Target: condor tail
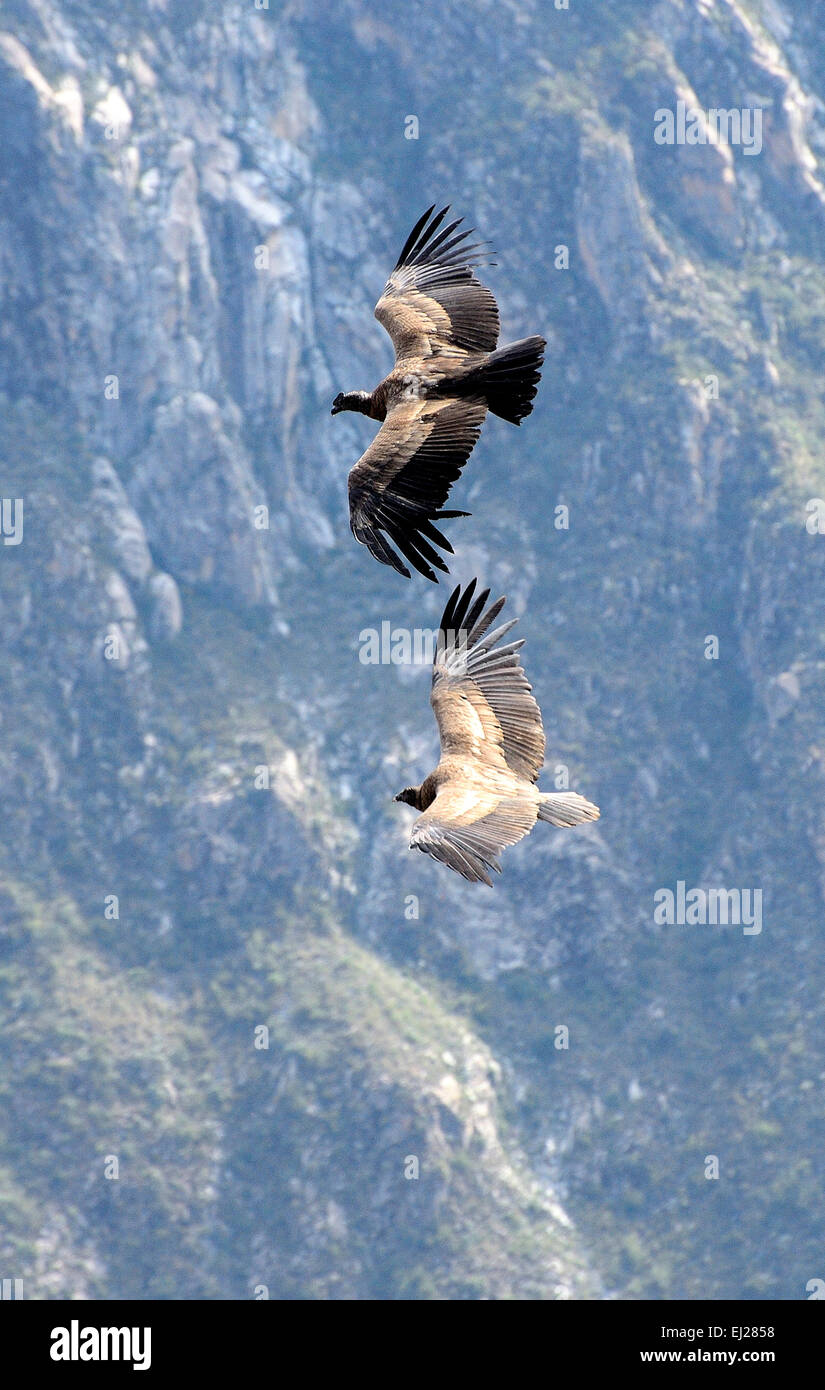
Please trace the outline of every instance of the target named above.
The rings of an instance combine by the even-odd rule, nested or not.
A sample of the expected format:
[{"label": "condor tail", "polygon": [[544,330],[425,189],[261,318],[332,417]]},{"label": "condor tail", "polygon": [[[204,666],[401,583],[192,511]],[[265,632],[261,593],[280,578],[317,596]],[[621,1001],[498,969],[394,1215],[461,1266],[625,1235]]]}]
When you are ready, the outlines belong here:
[{"label": "condor tail", "polygon": [[538,812],[538,818],[555,826],[570,827],[597,819],[600,814],[599,808],[576,792],[544,793]]},{"label": "condor tail", "polygon": [[462,383],[465,392],[473,391],[484,396],[492,413],[516,425],[532,411],[532,405],[540,378],[546,342],[541,336],[532,336],[507,345],[490,353],[485,362],[470,373]]}]

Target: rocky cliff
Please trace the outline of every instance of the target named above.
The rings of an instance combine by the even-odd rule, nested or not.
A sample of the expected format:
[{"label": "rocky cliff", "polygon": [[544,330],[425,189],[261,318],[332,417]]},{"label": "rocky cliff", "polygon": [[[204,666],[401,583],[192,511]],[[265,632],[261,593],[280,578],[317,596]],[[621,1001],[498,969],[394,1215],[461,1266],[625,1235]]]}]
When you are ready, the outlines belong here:
[{"label": "rocky cliff", "polygon": [[[810,6],[699,0],[559,9],[549,0],[446,7],[346,0],[322,16],[313,5],[165,0],[104,10],[90,0],[4,0],[0,14],[0,481],[5,508],[0,563],[2,617],[0,986],[6,1025],[0,1084],[1,1265],[33,1297],[798,1297],[821,1270],[822,926],[825,902],[823,331],[825,327],[825,67]],[[424,669],[358,660],[364,628],[434,626],[446,593],[382,571],[348,535],[344,477],[374,427],[328,410],[336,390],[376,384],[391,358],[371,309],[412,220],[442,198],[494,241],[505,337],[544,332],[548,364],[535,413],[519,432],[492,420],[458,489],[455,573],[508,593],[548,732],[547,786],[569,782],[601,804],[602,822],[574,834],[543,829],[509,853],[495,891],[475,890],[407,849],[408,816],[391,795],[428,770],[436,750]],[[679,884],[761,894],[761,929],[657,922],[654,894]],[[759,111],[760,144],[713,139],[709,113]],[[660,143],[656,115],[680,106],[697,116],[694,143]]]}]

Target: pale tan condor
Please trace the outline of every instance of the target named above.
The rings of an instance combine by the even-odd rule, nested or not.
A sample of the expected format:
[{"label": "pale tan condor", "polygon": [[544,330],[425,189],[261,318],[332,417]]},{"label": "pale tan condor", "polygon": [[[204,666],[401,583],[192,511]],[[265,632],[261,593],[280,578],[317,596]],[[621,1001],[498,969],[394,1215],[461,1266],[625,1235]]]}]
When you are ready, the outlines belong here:
[{"label": "pale tan condor", "polygon": [[436,547],[452,554],[452,546],[433,523],[469,513],[442,509],[475,444],[488,410],[517,425],[532,409],[546,344],[542,337],[532,336],[497,349],[499,316],[494,294],[477,280],[472,267],[488,262],[481,242],[466,244],[472,229],[456,233],[462,218],[441,227],[449,207],[434,214],[434,205],[416,223],[376,306],[374,315],[387,331],[395,349],[395,367],[374,390],[338,393],[331,412],[357,411],[383,423],[374,440],[349,473],[348,486],[351,530],[377,559],[409,578],[410,572],[397,551],[419,572],[437,583],[433,568],[449,572]]},{"label": "pale tan condor", "polygon": [[544,760],[545,738],[540,711],[517,656],[524,639],[497,646],[518,620],[513,619],[488,632],[507,600],[500,598],[484,611],[489,589],[473,600],[476,584],[474,579],[463,592],[457,587],[444,610],[434,660],[431,701],[440,733],[441,755],[438,765],[419,787],[407,787],[394,798],[423,812],[413,824],[410,846],[431,855],[471,881],[493,885],[488,870],[500,872],[499,853],[529,833],[538,819],[565,828],[599,818],[599,808],[575,792],[544,793],[535,785]]}]

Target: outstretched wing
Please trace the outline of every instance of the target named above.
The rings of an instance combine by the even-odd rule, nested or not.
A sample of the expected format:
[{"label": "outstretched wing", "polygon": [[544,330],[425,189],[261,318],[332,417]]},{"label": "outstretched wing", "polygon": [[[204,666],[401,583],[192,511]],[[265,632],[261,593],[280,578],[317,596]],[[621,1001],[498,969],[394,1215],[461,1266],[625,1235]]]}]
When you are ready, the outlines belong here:
[{"label": "outstretched wing", "polygon": [[456,481],[477,440],[487,411],[484,401],[474,397],[427,400],[419,397],[403,401],[390,412],[372,443],[351,470],[348,483],[351,528],[357,540],[366,545],[375,558],[410,578],[410,572],[388,542],[396,546],[416,570],[437,583],[432,566],[447,573],[447,567],[435,546],[452,554],[452,547],[433,522],[468,513],[442,510],[452,484]]},{"label": "outstretched wing", "polygon": [[438,794],[432,804],[414,823],[410,844],[449,866],[468,880],[493,885],[488,870],[501,871],[498,859],[501,850],[515,843],[529,833],[537,819],[537,800],[517,794],[501,799],[494,793],[448,783]]},{"label": "outstretched wing", "polygon": [[407,240],[396,265],[374,310],[375,316],[386,329],[394,345],[397,364],[412,358],[427,358],[440,352],[486,352],[494,350],[499,336],[499,313],[493,293],[477,280],[472,267],[489,261],[482,242],[466,243],[472,229],[454,235],[462,220],[458,219],[441,228],[449,206],[434,215],[434,204],[419,220]]},{"label": "outstretched wing", "polygon": [[518,640],[501,647],[496,644],[516,624],[514,619],[488,631],[506,602],[502,597],[484,611],[490,589],[481,593],[473,602],[476,584],[474,579],[462,593],[460,586],[454,591],[444,610],[434,664],[431,702],[439,728],[443,758],[456,755],[491,769],[504,766],[530,781],[535,781],[544,762],[545,738],[540,711],[517,655],[524,641]]}]

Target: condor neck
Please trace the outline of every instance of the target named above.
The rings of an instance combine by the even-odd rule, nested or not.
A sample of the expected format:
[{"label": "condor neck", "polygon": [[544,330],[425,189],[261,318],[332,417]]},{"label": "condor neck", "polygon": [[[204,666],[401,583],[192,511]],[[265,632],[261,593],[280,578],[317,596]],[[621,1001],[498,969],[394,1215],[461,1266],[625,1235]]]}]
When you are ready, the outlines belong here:
[{"label": "condor neck", "polygon": [[361,416],[368,416],[373,420],[386,420],[386,407],[383,401],[383,393],[380,386],[376,391],[347,391],[342,403],[343,410],[357,410]]},{"label": "condor neck", "polygon": [[436,797],[437,788],[434,777],[431,775],[426,778],[417,791],[417,809],[422,812],[428,809]]},{"label": "condor neck", "polygon": [[345,394],[342,403],[342,409],[364,414],[372,418],[384,418],[377,414],[376,408],[373,398],[372,393],[364,391],[356,391]]}]

